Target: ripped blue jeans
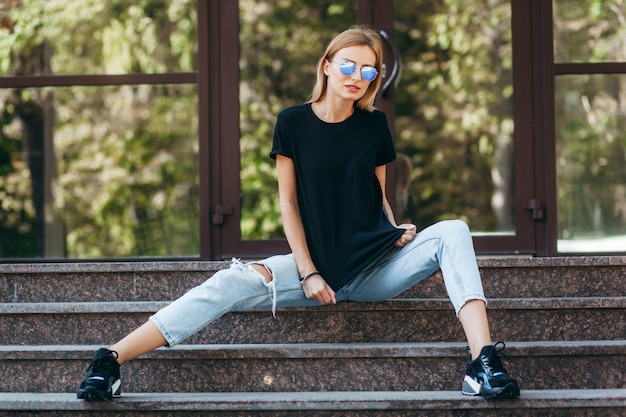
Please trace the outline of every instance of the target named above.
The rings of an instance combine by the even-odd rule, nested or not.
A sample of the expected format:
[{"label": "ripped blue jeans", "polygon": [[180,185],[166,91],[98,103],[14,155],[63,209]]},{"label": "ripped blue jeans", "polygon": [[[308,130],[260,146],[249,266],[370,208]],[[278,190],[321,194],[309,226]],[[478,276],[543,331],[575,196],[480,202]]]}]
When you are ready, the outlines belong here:
[{"label": "ripped blue jeans", "polygon": [[[394,248],[364,268],[362,272],[336,293],[336,302],[349,301],[366,302],[381,301],[398,296],[440,268],[448,294],[457,314],[466,302],[477,299],[486,302],[469,229],[463,221],[451,220],[437,223],[419,232],[411,242],[401,249]],[[254,308],[271,309],[275,316],[277,308],[320,305],[317,301],[306,298],[300,284],[299,272],[293,254],[275,256],[256,262],[244,264],[235,259],[229,269],[221,270],[205,281],[150,317],[157,326],[171,347],[180,343],[219,317],[229,312]],[[271,272],[272,280],[268,283],[263,275],[252,268],[252,264],[264,265]]]}]

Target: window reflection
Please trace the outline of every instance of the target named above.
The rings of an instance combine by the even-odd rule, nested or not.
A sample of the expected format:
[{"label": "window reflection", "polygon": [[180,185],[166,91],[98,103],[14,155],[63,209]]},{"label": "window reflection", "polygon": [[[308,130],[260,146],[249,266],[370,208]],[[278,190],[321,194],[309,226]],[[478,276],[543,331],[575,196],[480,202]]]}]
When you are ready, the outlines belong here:
[{"label": "window reflection", "polygon": [[[515,233],[514,147],[511,6],[509,0],[485,2],[476,0],[463,2],[463,7],[454,7],[448,2],[435,2],[424,0],[394,1],[394,31],[403,62],[402,76],[395,92],[396,147],[401,156],[396,165],[398,179],[412,180],[397,194],[397,200],[404,202],[405,209],[398,221],[413,220],[421,229],[441,220],[461,218],[469,224],[474,234],[489,234],[510,235]],[[406,173],[408,163],[411,175]]]},{"label": "window reflection", "polygon": [[196,0],[153,0],[141,3],[125,0],[25,0],[5,2],[8,6],[0,11],[0,75],[84,74],[114,74],[182,72],[196,71],[197,43]]},{"label": "window reflection", "polygon": [[276,116],[284,108],[306,101],[313,87],[317,60],[330,40],[340,31],[357,23],[356,1],[350,0],[338,0],[327,2],[300,0],[288,2],[277,2],[269,0],[239,0],[240,32],[239,36],[240,54],[239,67],[240,71],[239,96],[240,101],[241,203],[241,227],[242,239],[271,239],[284,237],[280,215],[274,162],[269,158]]},{"label": "window reflection", "polygon": [[3,208],[0,218],[2,257],[82,258],[197,255],[199,251],[198,221],[197,112],[197,89],[195,85],[140,85],[113,87],[78,87],[13,90],[0,90],[0,108],[4,125],[0,159],[0,192]]},{"label": "window reflection", "polygon": [[144,74],[188,72],[197,71],[197,0],[163,0],[140,2],[121,0],[24,0],[5,2],[0,13],[0,74],[36,85],[56,85],[52,81],[61,79],[68,84],[110,83],[122,85],[124,77],[99,77],[103,74],[134,74],[133,83],[145,82],[149,84],[109,87],[21,88],[0,90],[0,258],[82,258],[197,255],[199,251],[198,225],[197,112],[197,89],[195,85],[157,85]]},{"label": "window reflection", "polygon": [[626,3],[622,0],[554,0],[554,42],[555,62],[626,62]]},{"label": "window reflection", "polygon": [[593,252],[622,251],[626,248],[626,135],[623,128],[626,91],[626,75],[572,75],[557,77],[555,86],[556,112],[558,214],[558,251],[563,252]]}]

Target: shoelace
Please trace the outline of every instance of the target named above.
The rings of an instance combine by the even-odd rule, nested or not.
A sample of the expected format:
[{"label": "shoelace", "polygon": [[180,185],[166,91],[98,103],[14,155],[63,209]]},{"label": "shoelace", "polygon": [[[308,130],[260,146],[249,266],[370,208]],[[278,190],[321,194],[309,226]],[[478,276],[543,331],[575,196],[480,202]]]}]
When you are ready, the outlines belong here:
[{"label": "shoelace", "polygon": [[492,374],[505,373],[507,372],[502,363],[500,357],[504,357],[508,360],[511,360],[511,358],[502,352],[505,348],[505,343],[501,341],[493,345],[493,348],[490,355],[486,359],[486,361],[482,361],[485,368],[487,367],[491,368]]},{"label": "shoelace", "polygon": [[94,359],[89,368],[88,373],[89,377],[96,376],[101,376],[105,373],[109,373],[113,367],[113,362],[116,361],[116,352],[111,351],[110,353],[107,353],[101,357]]}]

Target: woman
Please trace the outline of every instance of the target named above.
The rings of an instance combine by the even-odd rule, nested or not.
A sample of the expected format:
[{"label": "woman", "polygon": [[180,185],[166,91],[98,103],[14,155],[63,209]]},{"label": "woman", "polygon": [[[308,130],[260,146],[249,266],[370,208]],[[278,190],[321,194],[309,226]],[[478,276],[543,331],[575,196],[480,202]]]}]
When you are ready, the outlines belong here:
[{"label": "woman", "polygon": [[277,307],[302,306],[335,303],[339,301],[378,301],[395,297],[440,268],[450,298],[467,337],[470,359],[462,388],[463,394],[495,398],[517,397],[520,393],[516,381],[508,376],[498,357],[501,350],[491,343],[483,290],[468,226],[459,221],[440,222],[418,233],[414,224],[397,225],[385,195],[386,165],[396,158],[385,115],[374,109],[373,103],[381,83],[382,47],[380,36],[370,28],[354,27],[340,34],[331,41],[318,64],[316,84],[309,102],[285,110],[278,116],[271,155],[276,161],[281,213],[284,230],[292,252],[245,265],[235,260],[230,269],[221,271],[154,315],[143,325],[109,348],[102,348],[96,354],[87,375],[77,391],[78,398],[90,400],[110,399],[121,394],[119,366],[125,362],[162,346],[174,346],[228,311],[271,307],[274,314]]}]

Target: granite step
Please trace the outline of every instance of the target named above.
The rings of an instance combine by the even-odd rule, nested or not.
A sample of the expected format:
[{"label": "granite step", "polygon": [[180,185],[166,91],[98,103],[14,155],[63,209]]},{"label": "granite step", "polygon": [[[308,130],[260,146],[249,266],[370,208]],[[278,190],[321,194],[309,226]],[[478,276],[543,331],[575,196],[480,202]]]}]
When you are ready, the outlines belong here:
[{"label": "granite step", "polygon": [[[268,310],[254,310],[228,313],[187,340],[189,344],[266,343],[343,343],[464,341],[464,334],[448,299],[396,299],[391,301],[372,303],[342,303],[327,306],[279,309],[275,319]],[[146,321],[148,317],[169,302],[109,302],[103,303],[0,303],[0,345],[73,344],[112,344]],[[623,338],[626,333],[626,297],[589,297],[584,298],[504,299],[489,299],[488,311],[493,337],[507,341],[558,340],[606,340]]]},{"label": "granite step", "polygon": [[594,416],[615,417],[626,415],[626,389],[602,390],[524,390],[520,399],[501,401],[486,401],[480,398],[463,396],[457,391],[447,392],[317,392],[295,393],[161,393],[127,394],[113,402],[88,402],[76,400],[73,394],[52,393],[48,394],[26,393],[22,394],[0,393],[0,416],[21,417],[39,415],[50,417],[62,417],[147,416],[167,416],[290,417],[296,416],[317,417],[363,417],[374,416],[397,417],[467,417],[479,415],[485,417],[521,417],[525,416],[586,417]]},{"label": "granite step", "polygon": [[154,351],[122,366],[124,396],[114,402],[92,403],[76,400],[74,393],[97,347],[114,342],[145,321],[152,313],[219,270],[230,266],[229,262],[141,262],[30,264],[0,264],[0,416],[180,416],[207,415],[240,416],[512,416],[626,416],[626,290],[623,279],[626,274],[626,256],[559,258],[483,258],[478,261],[489,302],[489,315],[494,338],[507,341],[505,365],[523,386],[522,399],[496,402],[461,396],[459,389],[467,358],[463,333],[446,295],[439,273],[393,300],[377,303],[342,303],[337,305],[279,310],[276,320],[266,309],[229,313],[178,347]]},{"label": "granite step", "polygon": [[[392,343],[354,344],[211,345],[181,345],[168,349],[162,348],[122,365],[123,392],[293,392],[328,391],[459,391],[467,360],[464,343]],[[626,340],[616,341],[528,342],[512,342],[507,344],[505,352],[509,359],[503,359],[505,366],[525,390],[590,389],[626,389]],[[84,375],[97,346],[0,346],[0,392],[74,392]]]},{"label": "granite step", "polygon": [[[177,261],[173,262],[131,262],[0,264],[0,303],[35,302],[95,302],[173,300],[194,286],[199,284],[219,270],[229,267],[230,262],[218,261]],[[626,256],[594,256],[589,257],[537,258],[522,257],[502,258],[479,258],[478,262],[483,279],[486,295],[491,298],[586,297],[599,297],[626,296],[622,278],[626,273]],[[443,298],[447,296],[439,274],[435,274],[399,298]]]}]

